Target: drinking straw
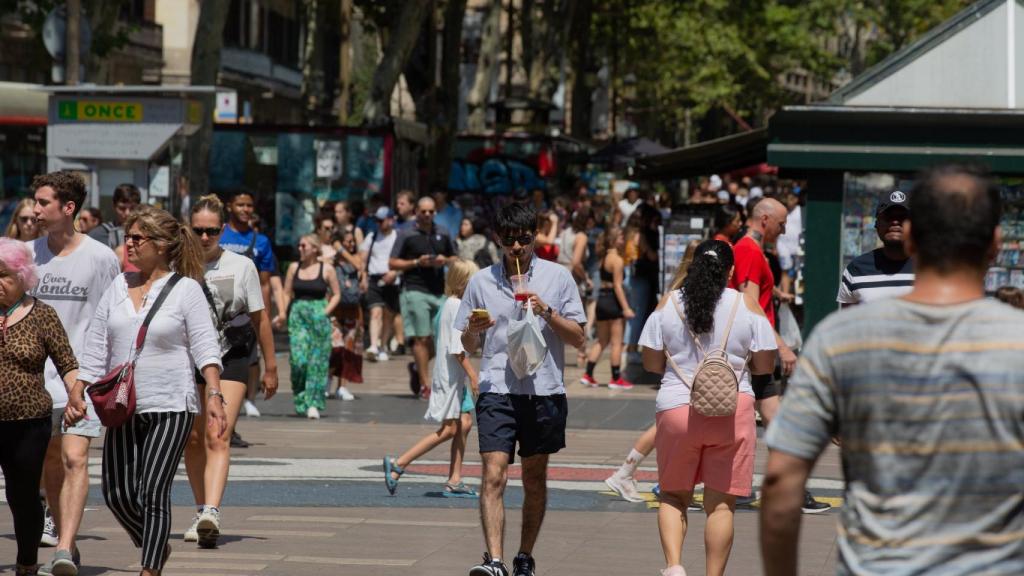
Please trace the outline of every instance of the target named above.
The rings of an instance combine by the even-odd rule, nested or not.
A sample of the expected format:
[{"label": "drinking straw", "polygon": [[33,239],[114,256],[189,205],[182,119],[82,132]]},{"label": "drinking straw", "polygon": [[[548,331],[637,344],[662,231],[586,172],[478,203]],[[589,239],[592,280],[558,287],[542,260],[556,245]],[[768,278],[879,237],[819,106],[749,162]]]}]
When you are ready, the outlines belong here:
[{"label": "drinking straw", "polygon": [[517,268],[517,275],[520,275],[521,277],[521,271],[519,262],[517,257],[516,256],[515,260]]}]

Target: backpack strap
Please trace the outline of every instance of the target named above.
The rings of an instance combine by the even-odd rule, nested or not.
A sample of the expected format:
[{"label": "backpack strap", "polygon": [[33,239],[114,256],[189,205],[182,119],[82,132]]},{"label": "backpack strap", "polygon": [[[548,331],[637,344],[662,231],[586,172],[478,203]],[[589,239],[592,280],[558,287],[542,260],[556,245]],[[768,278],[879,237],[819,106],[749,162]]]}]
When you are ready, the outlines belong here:
[{"label": "backpack strap", "polygon": [[730,314],[720,346],[720,349],[724,352],[726,349],[731,331],[737,312],[740,303],[744,297],[743,293],[737,292],[737,297],[734,301]]}]

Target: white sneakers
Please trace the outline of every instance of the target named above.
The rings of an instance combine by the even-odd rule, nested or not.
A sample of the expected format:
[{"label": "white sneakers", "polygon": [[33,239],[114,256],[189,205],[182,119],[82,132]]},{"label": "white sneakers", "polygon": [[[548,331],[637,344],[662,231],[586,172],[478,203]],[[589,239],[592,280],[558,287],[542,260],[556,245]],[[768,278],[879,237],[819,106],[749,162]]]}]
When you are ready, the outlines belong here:
[{"label": "white sneakers", "polygon": [[217,508],[206,506],[201,514],[199,514],[196,523],[196,528],[198,545],[202,548],[216,548],[220,533],[219,518],[219,511]]},{"label": "white sneakers", "polygon": [[605,484],[613,491],[615,492],[623,499],[630,502],[643,502],[644,498],[638,493],[636,482],[633,478],[625,478],[616,473],[605,480]]},{"label": "white sneakers", "polygon": [[40,543],[40,547],[53,547],[57,546],[59,539],[56,525],[54,519],[48,506],[45,506],[44,511],[44,528],[41,536]]},{"label": "white sneakers", "polygon": [[184,533],[183,538],[184,542],[198,542],[198,534],[197,529],[201,513],[197,512],[194,517],[191,525]]},{"label": "white sneakers", "polygon": [[244,409],[246,416],[251,417],[255,417],[257,418],[261,416],[260,412],[254,404],[250,400],[246,399],[244,402]]},{"label": "white sneakers", "polygon": [[387,362],[389,359],[389,355],[385,352],[382,351],[377,354],[376,358],[378,362]]},{"label": "white sneakers", "polygon": [[389,357],[386,350],[381,350],[376,346],[372,346],[367,348],[365,352],[367,359],[372,362],[385,362],[389,360]]},{"label": "white sneakers", "polygon": [[311,406],[307,409],[306,414],[307,418],[312,420],[316,420],[320,419],[320,414],[317,408],[313,406]]},{"label": "white sneakers", "polygon": [[346,401],[351,401],[355,399],[355,397],[347,388],[343,386],[339,386],[336,392],[336,396],[339,400]]}]

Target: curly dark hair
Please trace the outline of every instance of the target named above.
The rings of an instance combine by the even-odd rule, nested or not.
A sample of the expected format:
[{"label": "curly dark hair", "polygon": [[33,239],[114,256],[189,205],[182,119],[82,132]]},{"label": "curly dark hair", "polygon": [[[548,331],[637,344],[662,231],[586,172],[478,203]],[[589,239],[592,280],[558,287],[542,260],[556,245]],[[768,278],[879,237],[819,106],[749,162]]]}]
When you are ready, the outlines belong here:
[{"label": "curly dark hair", "polygon": [[35,176],[32,181],[31,186],[33,192],[43,187],[49,187],[53,189],[56,197],[61,204],[74,203],[73,215],[77,215],[84,204],[87,193],[85,181],[77,174],[69,170],[63,170]]},{"label": "curly dark hair", "polygon": [[696,248],[693,259],[681,289],[686,312],[686,320],[693,333],[698,335],[710,332],[714,327],[714,314],[718,303],[729,279],[729,275],[734,263],[732,249],[727,243],[715,240],[706,240]]}]

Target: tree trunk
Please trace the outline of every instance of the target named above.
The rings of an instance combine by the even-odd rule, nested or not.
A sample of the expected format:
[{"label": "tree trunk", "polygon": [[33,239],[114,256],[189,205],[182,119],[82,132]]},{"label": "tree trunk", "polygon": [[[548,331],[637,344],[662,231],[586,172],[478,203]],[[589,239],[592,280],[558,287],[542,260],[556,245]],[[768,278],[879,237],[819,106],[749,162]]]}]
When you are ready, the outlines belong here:
[{"label": "tree trunk", "polygon": [[[561,0],[557,2],[549,0],[543,4],[540,22],[540,33],[535,35],[534,44],[536,55],[532,58],[528,72],[528,84],[530,97],[540,101],[549,102],[557,91],[560,78],[560,69],[566,49],[570,44],[569,40],[576,14],[577,0]],[[537,122],[536,118],[530,122]]]},{"label": "tree trunk", "polygon": [[[110,34],[115,33],[119,24],[118,19],[120,14],[121,6],[120,2],[111,2],[107,0],[87,0],[83,2],[83,7],[92,27],[94,39],[101,31]],[[86,82],[99,84],[111,84],[108,75],[110,57],[96,57],[90,53],[89,55],[80,55],[86,66]]]},{"label": "tree trunk", "polygon": [[66,16],[65,81],[66,85],[76,85],[80,83],[79,67],[81,62],[80,45],[80,30],[82,10],[81,0],[68,0],[66,6]]},{"label": "tree trunk", "polygon": [[351,96],[352,74],[353,64],[352,43],[353,0],[340,0],[340,24],[339,33],[340,37],[339,68],[338,82],[339,92],[337,103],[337,112],[339,125],[345,125],[348,120]]},{"label": "tree trunk", "polygon": [[578,17],[574,19],[572,30],[572,37],[575,41],[573,58],[574,82],[572,93],[572,107],[571,134],[578,139],[589,140],[591,136],[592,94],[593,86],[588,86],[588,76],[591,58],[590,49],[590,34],[593,0],[578,0],[577,12]]},{"label": "tree trunk", "polygon": [[[218,79],[223,41],[223,33],[231,0],[203,0],[200,4],[200,10],[193,48],[191,63],[191,84],[215,86]],[[215,101],[215,94],[202,96],[203,109],[200,130],[193,137],[193,143],[189,146],[191,171],[193,178],[190,184],[191,195],[202,195],[208,193],[209,154],[212,141],[212,118]]]},{"label": "tree trunk", "polygon": [[388,116],[390,99],[400,75],[419,36],[424,20],[430,12],[431,3],[424,1],[413,1],[405,4],[399,16],[395,17],[399,25],[388,36],[388,40],[383,57],[375,71],[369,98],[364,107],[364,123],[369,124],[379,123]]},{"label": "tree trunk", "polygon": [[306,19],[306,34],[303,48],[302,71],[302,97],[306,110],[306,119],[311,124],[318,124],[320,119],[321,101],[324,85],[322,50],[322,36],[319,25],[322,18],[321,8],[324,4],[319,0],[303,0]]},{"label": "tree trunk", "polygon": [[433,154],[429,155],[429,181],[432,189],[447,189],[452,154],[455,142],[458,123],[462,33],[466,9],[467,0],[447,0],[444,12],[444,28],[442,54],[441,86],[436,88],[439,101],[439,116],[435,122],[436,132],[433,141]]},{"label": "tree trunk", "polygon": [[498,65],[501,49],[501,25],[502,0],[491,0],[484,18],[480,48],[474,82],[467,96],[467,105],[468,111],[467,128],[470,133],[480,133],[486,129],[486,108],[492,87],[497,79],[500,69]]}]

